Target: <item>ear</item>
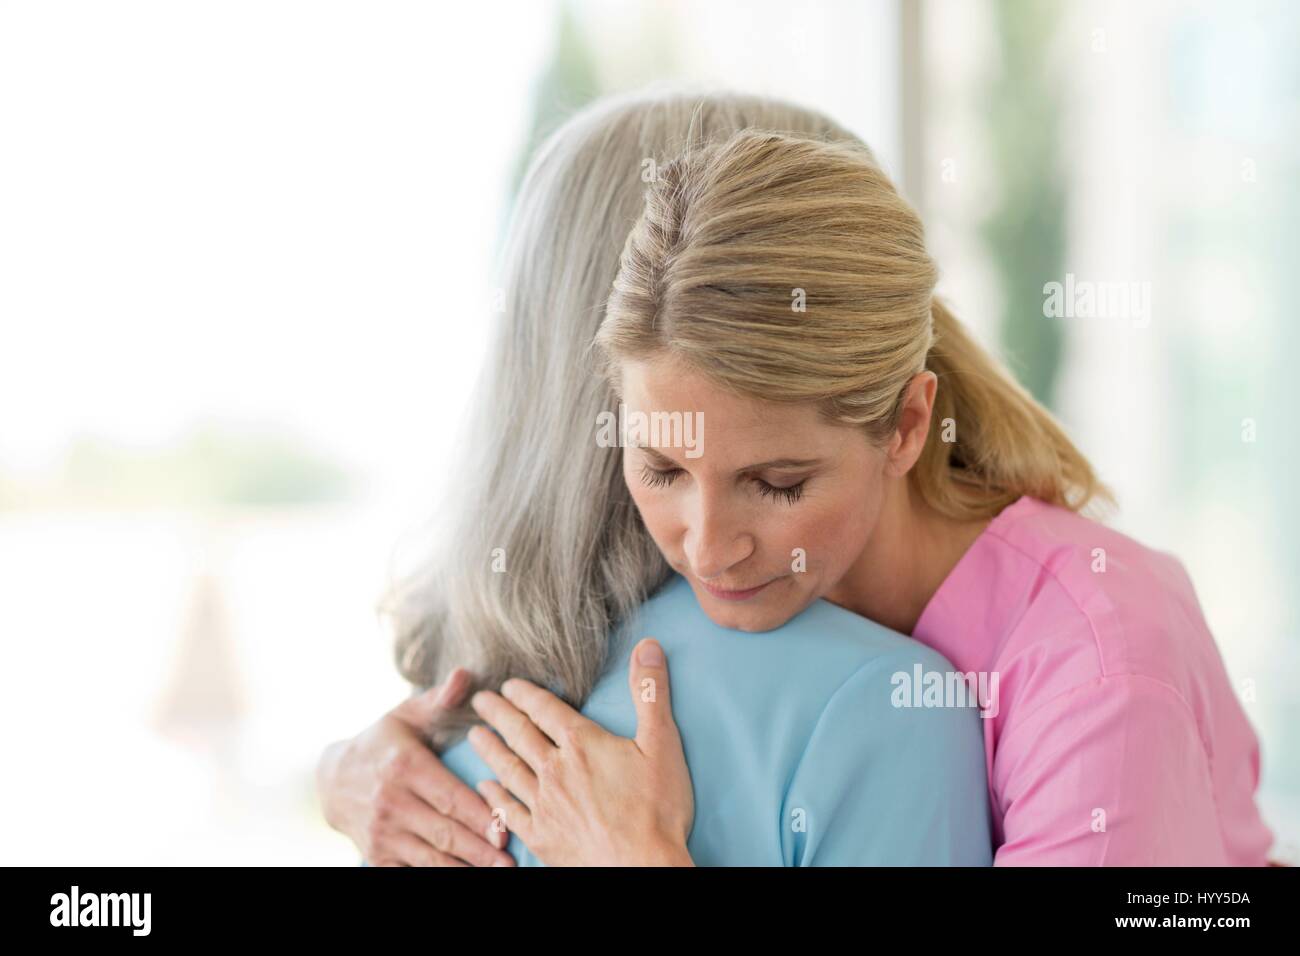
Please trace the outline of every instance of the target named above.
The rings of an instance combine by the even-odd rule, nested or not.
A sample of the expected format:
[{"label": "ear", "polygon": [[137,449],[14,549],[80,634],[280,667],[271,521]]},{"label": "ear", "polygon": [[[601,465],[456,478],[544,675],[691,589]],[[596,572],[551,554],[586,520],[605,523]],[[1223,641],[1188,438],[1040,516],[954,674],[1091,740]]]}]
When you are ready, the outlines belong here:
[{"label": "ear", "polygon": [[885,473],[893,477],[902,477],[912,468],[922,452],[929,432],[930,422],[937,390],[937,376],[931,370],[923,370],[911,378],[906,389],[898,427],[888,444]]}]

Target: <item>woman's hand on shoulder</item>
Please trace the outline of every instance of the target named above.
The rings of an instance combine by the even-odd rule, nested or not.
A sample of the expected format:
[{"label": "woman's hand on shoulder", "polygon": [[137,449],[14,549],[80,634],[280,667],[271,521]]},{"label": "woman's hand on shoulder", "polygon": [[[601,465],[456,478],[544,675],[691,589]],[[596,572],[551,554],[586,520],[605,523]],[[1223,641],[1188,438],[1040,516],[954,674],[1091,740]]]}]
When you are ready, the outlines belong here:
[{"label": "woman's hand on shoulder", "polygon": [[[441,709],[458,706],[466,691],[468,673],[459,668],[441,685],[403,701],[355,737],[331,744],[322,755],[315,776],[324,815],[330,826],[349,837],[372,866],[467,866],[514,865],[514,859],[502,849],[509,836],[496,827],[490,810],[482,798],[441,763],[421,732]],[[500,842],[495,846],[487,841],[489,833]]]},{"label": "woman's hand on shoulder", "polygon": [[533,854],[549,866],[693,865],[686,844],[693,822],[693,790],[678,730],[672,716],[666,660],[658,643],[646,639],[636,646],[629,667],[629,685],[638,715],[636,737],[629,739],[610,733],[547,690],[525,680],[511,679],[502,684],[502,694],[480,690],[470,704],[501,737],[484,727],[471,728],[468,740],[498,778],[482,782],[479,789]]}]

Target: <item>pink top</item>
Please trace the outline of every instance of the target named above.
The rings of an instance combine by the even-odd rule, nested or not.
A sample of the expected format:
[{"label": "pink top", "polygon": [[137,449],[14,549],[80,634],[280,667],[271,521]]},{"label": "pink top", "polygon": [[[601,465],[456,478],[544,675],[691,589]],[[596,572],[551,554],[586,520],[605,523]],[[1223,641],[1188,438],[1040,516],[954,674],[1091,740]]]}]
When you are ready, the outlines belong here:
[{"label": "pink top", "polygon": [[945,580],[921,615],[912,636],[944,654],[961,673],[982,672],[993,697],[983,724],[996,865],[1264,865],[1273,838],[1254,804],[1260,761],[1258,741],[1236,697],[1185,570],[1177,560],[1087,518],[1030,497],[1021,497],[995,517]]}]

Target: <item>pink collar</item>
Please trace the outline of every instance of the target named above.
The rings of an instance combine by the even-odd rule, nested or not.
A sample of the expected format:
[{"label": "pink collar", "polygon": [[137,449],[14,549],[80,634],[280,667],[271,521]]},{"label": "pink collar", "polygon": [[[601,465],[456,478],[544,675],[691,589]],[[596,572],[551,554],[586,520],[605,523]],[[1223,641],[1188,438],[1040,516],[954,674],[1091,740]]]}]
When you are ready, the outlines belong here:
[{"label": "pink collar", "polygon": [[996,515],[963,555],[926,605],[911,636],[946,656],[960,671],[976,670],[988,667],[1006,635],[1014,625],[1022,609],[1018,601],[1008,599],[1007,576],[1019,576],[1023,569],[1023,554],[1006,550],[1004,534],[1014,521],[1052,506],[1029,496],[1021,496]]}]

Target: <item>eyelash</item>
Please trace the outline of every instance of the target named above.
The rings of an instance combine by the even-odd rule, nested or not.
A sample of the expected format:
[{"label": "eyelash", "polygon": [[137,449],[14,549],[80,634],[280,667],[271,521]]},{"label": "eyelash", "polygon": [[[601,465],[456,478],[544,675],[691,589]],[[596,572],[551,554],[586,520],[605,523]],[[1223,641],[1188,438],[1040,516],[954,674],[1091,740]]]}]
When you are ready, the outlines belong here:
[{"label": "eyelash", "polygon": [[[807,479],[789,487],[781,488],[775,487],[756,477],[754,481],[760,496],[776,498],[778,496],[784,498],[787,503],[792,504],[800,499]],[[681,470],[660,471],[646,466],[642,470],[642,480],[644,484],[653,487],[661,487],[673,484]]]},{"label": "eyelash", "polygon": [[760,496],[775,498],[780,495],[789,504],[793,504],[801,498],[806,480],[792,486],[781,488],[773,486],[759,479],[755,479]]}]

